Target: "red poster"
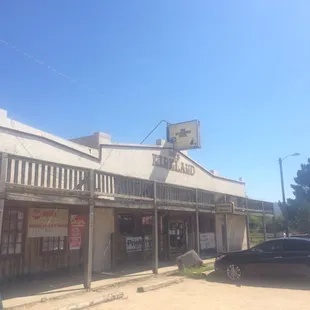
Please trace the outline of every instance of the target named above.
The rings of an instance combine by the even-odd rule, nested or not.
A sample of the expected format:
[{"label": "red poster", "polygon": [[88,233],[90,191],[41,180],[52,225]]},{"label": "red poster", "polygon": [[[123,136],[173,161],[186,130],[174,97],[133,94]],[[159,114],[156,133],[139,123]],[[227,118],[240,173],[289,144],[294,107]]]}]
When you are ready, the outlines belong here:
[{"label": "red poster", "polygon": [[69,233],[70,237],[69,248],[71,250],[77,250],[81,248],[82,240],[82,238],[86,223],[86,216],[82,215],[71,215],[70,218],[70,224]]}]

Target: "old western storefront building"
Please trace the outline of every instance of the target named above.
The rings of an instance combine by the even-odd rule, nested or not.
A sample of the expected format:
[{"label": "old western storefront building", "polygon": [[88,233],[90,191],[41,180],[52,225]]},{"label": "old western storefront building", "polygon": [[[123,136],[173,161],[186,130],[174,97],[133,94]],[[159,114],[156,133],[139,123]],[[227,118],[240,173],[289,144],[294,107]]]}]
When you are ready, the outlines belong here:
[{"label": "old western storefront building", "polygon": [[9,119],[4,111],[0,110],[0,150],[1,154],[0,177],[0,230],[1,234],[0,275],[1,281],[11,278],[64,269],[85,267],[85,286],[89,286],[92,272],[99,272],[113,268],[117,269],[122,264],[154,261],[154,271],[156,272],[158,261],[174,260],[177,255],[191,249],[204,253],[240,250],[248,246],[248,234],[247,215],[252,213],[264,216],[273,215],[273,204],[245,198],[245,184],[241,181],[230,180],[219,176],[205,169],[188,157],[186,153],[173,151],[169,145],[161,141],[149,146],[113,144],[108,135],[100,133],[68,141]]}]

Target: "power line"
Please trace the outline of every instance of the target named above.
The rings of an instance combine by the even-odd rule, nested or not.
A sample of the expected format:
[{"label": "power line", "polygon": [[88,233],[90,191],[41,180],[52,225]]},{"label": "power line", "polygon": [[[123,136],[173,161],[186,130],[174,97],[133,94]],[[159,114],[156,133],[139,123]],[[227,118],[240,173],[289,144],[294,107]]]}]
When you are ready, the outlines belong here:
[{"label": "power line", "polygon": [[143,144],[148,137],[160,126],[163,122],[169,125],[170,123],[165,120],[161,120],[149,133],[141,142],[140,144]]},{"label": "power line", "polygon": [[89,91],[97,93],[99,96],[103,97],[103,94],[95,88],[91,87],[86,84],[82,83],[71,77],[56,69],[52,66],[37,58],[25,52],[13,45],[4,40],[0,39],[0,44],[5,45],[12,49],[18,53],[26,57],[30,60],[36,63],[57,74],[68,81],[77,85]]},{"label": "power line", "polygon": [[[72,78],[56,69],[43,61],[42,61],[35,57],[28,54],[28,53],[24,52],[20,49],[4,40],[0,39],[0,44],[5,45],[6,45],[12,49],[28,58],[28,59],[33,61],[40,65],[45,66],[48,70],[52,71],[68,81],[72,83],[74,83],[87,90],[96,92],[97,93],[101,96],[103,96],[103,94],[99,92],[94,88],[92,86],[92,88],[85,84],[78,82],[76,79]],[[19,138],[19,137],[16,136],[17,139],[29,155],[32,159],[33,158],[32,154]],[[104,161],[102,163],[99,169],[101,170],[102,167],[110,157],[113,151],[112,149]],[[11,122],[12,128],[14,128],[13,124],[13,120],[11,117]]]}]

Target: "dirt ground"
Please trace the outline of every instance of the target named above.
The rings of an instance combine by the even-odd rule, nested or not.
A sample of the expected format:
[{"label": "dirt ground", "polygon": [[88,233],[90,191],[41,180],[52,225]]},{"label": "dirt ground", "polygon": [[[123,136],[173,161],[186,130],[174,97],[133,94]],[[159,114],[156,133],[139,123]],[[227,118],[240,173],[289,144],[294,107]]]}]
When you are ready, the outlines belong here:
[{"label": "dirt ground", "polygon": [[143,293],[136,293],[137,285],[132,285],[120,288],[128,297],[128,299],[115,301],[91,308],[98,310],[102,309],[109,310],[148,310],[153,310],[164,309],[174,310],[202,309],[215,310],[226,309],[233,310],[237,309],[258,310],[269,310],[279,309],[283,310],[304,309],[309,309],[310,299],[310,279],[258,279],[241,283],[240,285],[230,284],[217,276],[212,275],[204,279],[184,279],[184,282],[154,291]]}]

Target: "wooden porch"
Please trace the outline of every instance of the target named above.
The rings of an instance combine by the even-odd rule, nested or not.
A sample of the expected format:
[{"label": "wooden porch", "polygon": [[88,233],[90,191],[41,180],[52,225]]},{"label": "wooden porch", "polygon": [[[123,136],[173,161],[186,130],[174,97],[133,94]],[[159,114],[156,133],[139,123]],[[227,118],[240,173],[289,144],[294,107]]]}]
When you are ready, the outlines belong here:
[{"label": "wooden porch", "polygon": [[268,202],[258,201],[244,197],[240,197],[199,189],[183,187],[170,184],[107,173],[101,170],[90,169],[37,160],[32,158],[18,156],[4,153],[0,153],[0,228],[3,227],[3,215],[5,202],[23,202],[29,204],[57,204],[65,206],[85,209],[88,216],[87,235],[87,247],[85,263],[85,287],[90,288],[92,268],[92,259],[94,216],[94,207],[105,207],[149,210],[153,214],[154,224],[154,230],[152,234],[152,252],[154,263],[154,270],[156,274],[158,267],[158,257],[160,253],[159,244],[160,244],[158,226],[158,213],[167,211],[190,212],[194,215],[195,230],[194,243],[199,253],[199,214],[204,213],[241,214],[245,215],[252,214],[261,215],[262,217],[274,215],[273,204]]}]

